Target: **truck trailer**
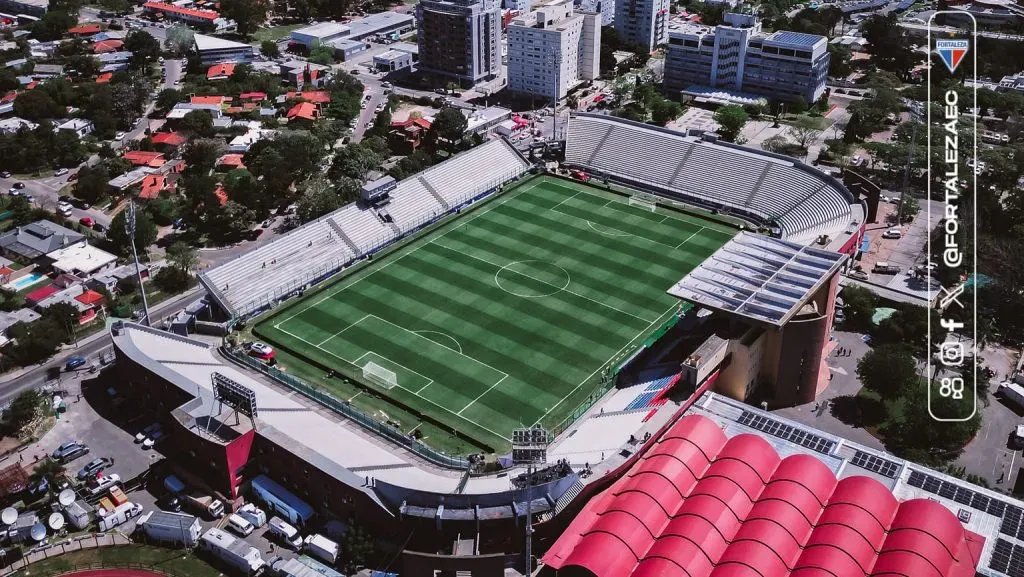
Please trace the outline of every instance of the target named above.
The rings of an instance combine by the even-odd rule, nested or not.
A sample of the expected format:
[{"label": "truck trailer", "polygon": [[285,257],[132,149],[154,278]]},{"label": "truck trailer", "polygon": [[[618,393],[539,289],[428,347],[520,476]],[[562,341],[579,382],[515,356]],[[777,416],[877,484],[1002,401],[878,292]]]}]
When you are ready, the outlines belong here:
[{"label": "truck trailer", "polygon": [[248,576],[253,576],[262,572],[265,567],[265,563],[258,550],[245,542],[232,536],[224,531],[216,528],[211,528],[200,537],[199,548],[233,568]]},{"label": "truck trailer", "polygon": [[1015,383],[1007,381],[1000,384],[997,389],[997,394],[1001,395],[1007,400],[1013,403],[1019,408],[1024,408],[1024,387]]},{"label": "truck trailer", "polygon": [[167,544],[182,545],[189,548],[194,547],[198,542],[202,528],[199,519],[191,515],[159,511],[151,511],[144,514],[137,522],[137,527],[151,540]]},{"label": "truck trailer", "polygon": [[268,514],[276,514],[296,526],[301,527],[310,521],[313,516],[314,512],[310,505],[265,475],[259,475],[251,481],[251,487],[255,498],[267,506]]},{"label": "truck trailer", "polygon": [[339,552],[339,548],[338,544],[318,534],[306,536],[303,542],[303,550],[313,556],[330,565],[336,564]]}]

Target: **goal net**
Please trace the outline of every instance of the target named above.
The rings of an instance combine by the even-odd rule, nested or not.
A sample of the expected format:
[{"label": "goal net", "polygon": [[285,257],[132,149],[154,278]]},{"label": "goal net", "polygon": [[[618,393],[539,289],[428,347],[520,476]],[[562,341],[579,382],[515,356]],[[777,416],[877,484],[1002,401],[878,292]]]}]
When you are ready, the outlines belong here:
[{"label": "goal net", "polygon": [[371,361],[366,363],[363,367],[363,377],[369,381],[373,382],[382,386],[387,389],[390,389],[397,385],[397,377],[395,373]]},{"label": "goal net", "polygon": [[654,198],[646,195],[631,195],[628,199],[628,204],[631,206],[636,206],[654,212],[656,211],[656,202]]}]

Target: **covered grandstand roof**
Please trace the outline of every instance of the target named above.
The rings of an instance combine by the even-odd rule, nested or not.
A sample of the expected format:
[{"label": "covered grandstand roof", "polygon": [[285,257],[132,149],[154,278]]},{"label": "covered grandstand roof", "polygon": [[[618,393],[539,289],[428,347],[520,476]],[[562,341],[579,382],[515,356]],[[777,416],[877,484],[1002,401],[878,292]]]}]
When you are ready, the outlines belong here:
[{"label": "covered grandstand roof", "polygon": [[896,575],[919,577],[971,577],[982,560],[986,539],[964,528],[956,514],[937,500],[914,498],[900,501],[885,483],[854,473],[840,478],[824,461],[807,452],[781,456],[775,444],[752,432],[729,435],[716,420],[697,413],[683,416],[609,488],[591,500],[547,553],[543,561],[563,575],[698,577],[712,575],[771,577],[797,576]]},{"label": "covered grandstand roof", "polygon": [[848,256],[844,254],[823,250],[747,232],[741,232],[668,290],[669,294],[708,308],[721,311],[776,326],[786,323],[817,290],[820,286],[833,276]]},{"label": "covered grandstand roof", "polygon": [[390,201],[384,210],[351,204],[283,235],[234,260],[199,275],[200,280],[221,308],[235,315],[246,315],[260,310],[339,271],[349,264],[433,220],[472,202],[481,195],[517,178],[526,172],[529,164],[513,146],[502,138],[487,142],[401,181],[390,194]]}]

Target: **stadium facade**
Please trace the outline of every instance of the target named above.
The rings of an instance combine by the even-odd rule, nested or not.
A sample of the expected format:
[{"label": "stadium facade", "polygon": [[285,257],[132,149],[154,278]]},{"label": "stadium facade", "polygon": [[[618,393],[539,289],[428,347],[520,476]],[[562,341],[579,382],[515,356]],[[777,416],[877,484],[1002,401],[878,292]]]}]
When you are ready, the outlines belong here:
[{"label": "stadium facade", "polygon": [[[537,527],[547,573],[574,576],[864,574],[1017,577],[1024,562],[1024,503],[781,417],[742,402],[765,392],[777,404],[803,403],[820,391],[824,343],[831,328],[837,273],[861,245],[867,205],[839,181],[793,159],[618,119],[581,114],[570,117],[564,162],[607,184],[657,195],[660,208],[692,206],[742,219],[760,231],[739,233],[666,291],[688,303],[670,334],[688,336],[686,359],[638,371],[642,378],[603,393],[548,449],[548,466],[526,486],[521,469],[507,463],[496,473],[472,469],[473,460],[431,452],[409,435],[359,414],[350,406],[256,360],[188,338],[126,322],[111,327],[119,380],[134,403],[156,408],[171,432],[166,451],[187,467],[193,482],[203,482],[235,504],[248,497],[251,480],[264,474],[316,510],[319,519],[356,519],[391,537],[421,526],[458,541],[470,535],[474,547],[435,547],[427,554],[405,552],[402,575],[428,575],[435,570],[498,574],[499,566],[523,564],[522,558],[494,553],[493,543],[517,554],[527,502],[541,520]],[[247,318],[309,288],[397,240],[518,180],[530,167],[506,141],[492,141],[395,185],[383,219],[380,210],[352,205],[290,233],[201,276],[213,303],[234,318]],[[249,394],[252,417],[238,416],[238,403],[225,399],[223,383]]]},{"label": "stadium facade", "polygon": [[767,34],[761,31],[761,24],[755,15],[726,13],[722,24],[715,27],[687,24],[669,31],[665,65],[664,88],[668,94],[685,94],[693,88],[712,87],[734,92],[765,96],[787,100],[801,98],[808,103],[816,102],[825,92],[830,60],[827,49],[828,41],[824,36],[782,31]]}]

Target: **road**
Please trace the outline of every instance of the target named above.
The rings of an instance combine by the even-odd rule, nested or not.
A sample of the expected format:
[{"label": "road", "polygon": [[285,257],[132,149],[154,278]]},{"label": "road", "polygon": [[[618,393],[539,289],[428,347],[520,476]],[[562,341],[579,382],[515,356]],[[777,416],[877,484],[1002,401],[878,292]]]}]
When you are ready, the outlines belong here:
[{"label": "road", "polygon": [[[24,374],[6,381],[0,381],[0,405],[4,404],[22,391],[28,388],[38,387],[48,380],[47,375],[54,370],[61,370],[67,358],[74,356],[81,356],[89,360],[97,358],[100,354],[111,348],[109,339],[102,333],[81,342],[79,347],[66,349],[48,360],[43,364],[30,369]],[[196,288],[175,298],[159,304],[151,308],[151,318],[155,320],[163,319],[197,301],[206,294],[201,288]]]}]

